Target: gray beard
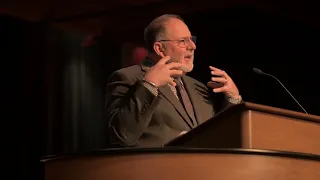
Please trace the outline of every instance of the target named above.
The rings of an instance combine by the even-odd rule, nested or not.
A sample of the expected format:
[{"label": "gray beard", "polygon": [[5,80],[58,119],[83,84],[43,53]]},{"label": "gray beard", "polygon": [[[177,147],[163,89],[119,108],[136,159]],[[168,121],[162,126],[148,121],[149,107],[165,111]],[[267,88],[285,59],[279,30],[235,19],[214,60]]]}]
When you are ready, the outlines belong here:
[{"label": "gray beard", "polygon": [[[187,67],[183,65],[181,68],[180,68],[176,70],[181,70],[185,73],[190,72],[190,71]],[[180,63],[180,62],[173,59],[172,58],[171,60],[167,61],[166,65],[167,64],[174,62]]]}]

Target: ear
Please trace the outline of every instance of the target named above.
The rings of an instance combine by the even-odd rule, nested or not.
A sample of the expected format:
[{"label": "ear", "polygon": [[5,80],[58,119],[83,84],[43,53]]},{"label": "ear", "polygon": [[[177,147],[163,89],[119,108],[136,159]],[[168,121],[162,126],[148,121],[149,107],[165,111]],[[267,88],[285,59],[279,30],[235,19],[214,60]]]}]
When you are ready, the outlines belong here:
[{"label": "ear", "polygon": [[160,42],[155,42],[153,46],[153,48],[156,54],[162,58],[166,56],[165,55],[164,48]]}]

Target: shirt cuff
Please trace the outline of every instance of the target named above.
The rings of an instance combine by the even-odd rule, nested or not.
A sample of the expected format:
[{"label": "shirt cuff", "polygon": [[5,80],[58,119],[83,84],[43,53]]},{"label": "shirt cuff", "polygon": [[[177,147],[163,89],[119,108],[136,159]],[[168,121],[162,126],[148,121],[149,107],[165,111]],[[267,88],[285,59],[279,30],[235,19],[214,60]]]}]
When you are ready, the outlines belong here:
[{"label": "shirt cuff", "polygon": [[158,89],[159,88],[155,87],[149,83],[145,81],[141,81],[141,85],[148,89],[150,92],[156,96],[158,96]]},{"label": "shirt cuff", "polygon": [[226,97],[226,98],[228,101],[229,102],[233,104],[240,104],[242,102],[242,98],[240,94],[238,97],[239,98]]}]

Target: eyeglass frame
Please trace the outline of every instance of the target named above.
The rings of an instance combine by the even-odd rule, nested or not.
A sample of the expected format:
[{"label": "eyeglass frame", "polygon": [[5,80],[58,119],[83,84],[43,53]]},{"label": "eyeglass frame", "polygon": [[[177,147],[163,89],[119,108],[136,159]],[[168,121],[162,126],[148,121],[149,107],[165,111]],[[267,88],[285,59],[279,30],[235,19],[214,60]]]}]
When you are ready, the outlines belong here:
[{"label": "eyeglass frame", "polygon": [[[191,40],[195,45],[196,43],[197,38],[196,36],[192,36],[190,37],[184,37],[183,39],[177,40],[165,40],[167,39],[163,40],[159,40],[158,42],[165,42],[176,41],[178,42],[178,46],[182,48],[189,46],[185,43],[187,43],[187,40],[189,44]],[[183,42],[184,46],[179,45],[182,44]]]}]

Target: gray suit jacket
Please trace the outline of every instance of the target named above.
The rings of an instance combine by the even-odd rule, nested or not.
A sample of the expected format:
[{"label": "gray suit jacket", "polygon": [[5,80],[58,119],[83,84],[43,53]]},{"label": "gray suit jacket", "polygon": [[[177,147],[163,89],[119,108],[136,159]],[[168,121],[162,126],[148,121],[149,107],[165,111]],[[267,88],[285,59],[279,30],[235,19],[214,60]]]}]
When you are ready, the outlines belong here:
[{"label": "gray suit jacket", "polygon": [[[178,136],[183,131],[189,131],[204,122],[213,117],[217,111],[213,103],[216,103],[210,94],[209,89],[202,83],[188,76],[184,75],[182,79],[193,106],[197,124],[193,125],[183,106],[174,94],[168,85],[159,88],[159,94],[157,97],[141,84],[140,80],[143,78],[146,71],[152,65],[145,60],[141,65],[136,65],[115,71],[110,77],[106,89],[106,110],[108,121],[108,131],[111,143],[115,145],[125,146],[152,147],[160,147]],[[221,110],[233,105],[224,100]]]}]

